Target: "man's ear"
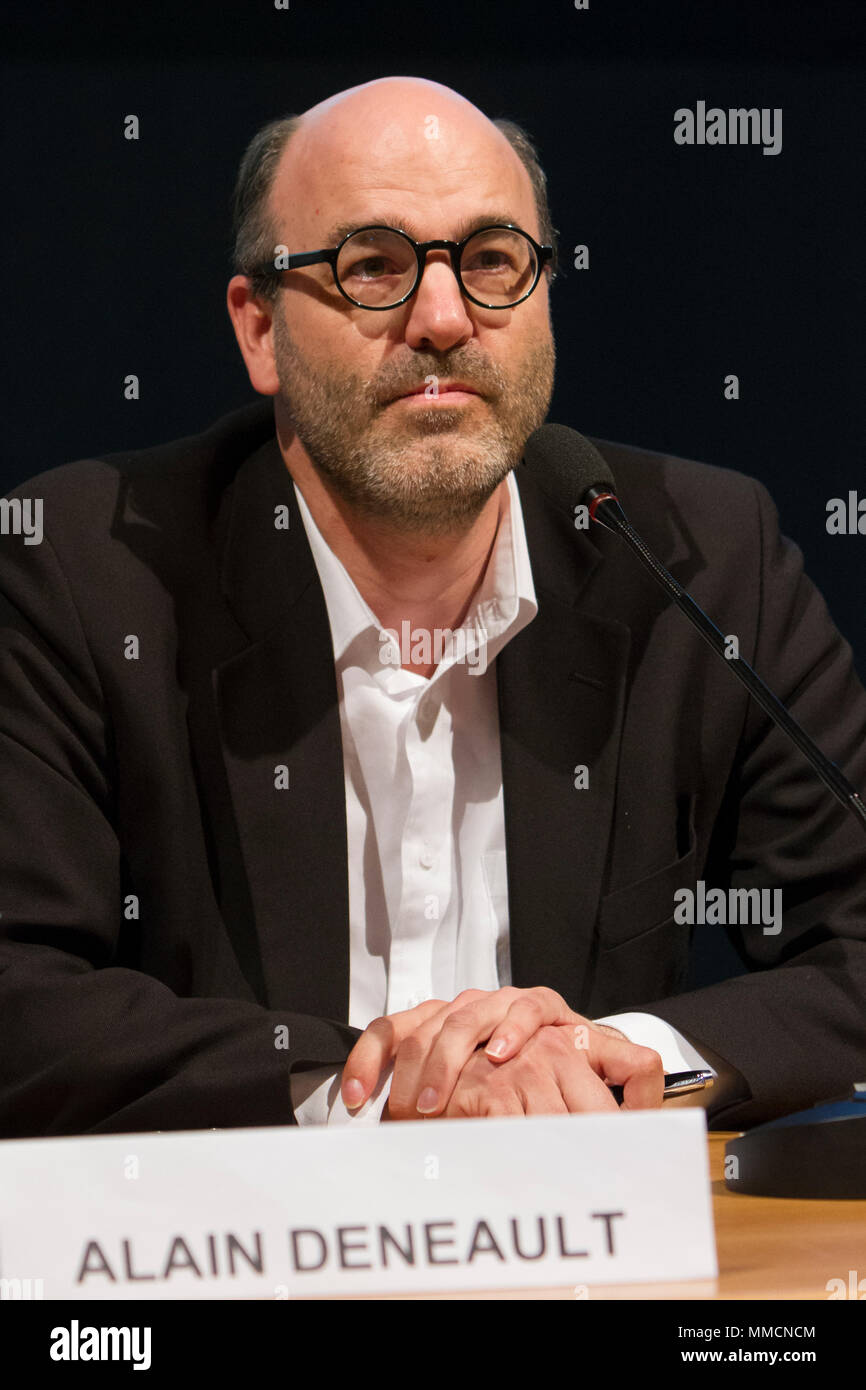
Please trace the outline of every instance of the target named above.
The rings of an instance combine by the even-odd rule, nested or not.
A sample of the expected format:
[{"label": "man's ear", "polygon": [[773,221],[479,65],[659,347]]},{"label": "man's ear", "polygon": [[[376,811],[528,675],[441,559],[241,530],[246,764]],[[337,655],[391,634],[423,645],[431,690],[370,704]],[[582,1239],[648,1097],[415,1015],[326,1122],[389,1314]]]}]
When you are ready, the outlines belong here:
[{"label": "man's ear", "polygon": [[280,388],[274,359],[272,334],[274,306],[270,301],[252,294],[250,278],[237,274],[229,282],[227,289],[227,308],[252,386],[260,394],[275,395]]}]

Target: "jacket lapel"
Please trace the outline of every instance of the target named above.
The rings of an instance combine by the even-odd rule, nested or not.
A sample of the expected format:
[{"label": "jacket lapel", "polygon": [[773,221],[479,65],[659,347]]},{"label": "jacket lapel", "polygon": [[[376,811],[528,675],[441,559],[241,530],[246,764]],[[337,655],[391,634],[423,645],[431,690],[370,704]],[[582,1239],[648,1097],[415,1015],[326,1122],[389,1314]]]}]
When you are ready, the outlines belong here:
[{"label": "jacket lapel", "polygon": [[[347,1022],[349,1002],[349,925],[346,824],[342,748],[335,671],[327,609],[290,478],[275,438],[269,439],[238,471],[227,521],[221,571],[222,591],[250,644],[214,667],[213,682],[222,751],[259,941],[266,1005]],[[277,508],[287,508],[288,528],[276,527]]]},{"label": "jacket lapel", "polygon": [[[587,533],[574,530],[571,516],[559,514],[524,467],[517,468],[517,476],[539,610],[534,619],[507,644],[497,659],[501,750],[505,812],[512,983],[519,987],[549,985],[579,1011],[588,996],[588,972],[596,917],[604,877],[614,801],[630,639],[628,627],[577,606],[601,557]],[[587,767],[588,787],[575,787],[575,768]]]}]

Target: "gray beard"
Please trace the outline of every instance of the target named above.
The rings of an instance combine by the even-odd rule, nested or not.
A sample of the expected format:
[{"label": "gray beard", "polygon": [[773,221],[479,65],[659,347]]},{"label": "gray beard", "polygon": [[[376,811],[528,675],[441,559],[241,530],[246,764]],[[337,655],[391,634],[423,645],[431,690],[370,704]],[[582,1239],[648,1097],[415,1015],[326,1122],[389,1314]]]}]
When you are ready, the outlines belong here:
[{"label": "gray beard", "polygon": [[[448,355],[447,366],[432,354],[412,356],[413,383],[425,375],[470,379],[487,398],[482,404],[456,407],[381,406],[391,393],[381,374],[376,384],[345,372],[330,378],[314,373],[289,336],[279,315],[274,316],[274,349],[281,399],[291,424],[319,475],[356,513],[397,530],[432,535],[466,531],[507,474],[519,463],[526,439],[546,418],[552,393],[555,352],[550,338],[536,347],[514,372],[518,385],[512,385],[500,367],[459,349]],[[395,438],[397,422],[381,427],[390,412],[403,411],[402,427]],[[406,385],[405,367],[394,389]],[[480,417],[470,425],[466,417],[472,411]]]}]

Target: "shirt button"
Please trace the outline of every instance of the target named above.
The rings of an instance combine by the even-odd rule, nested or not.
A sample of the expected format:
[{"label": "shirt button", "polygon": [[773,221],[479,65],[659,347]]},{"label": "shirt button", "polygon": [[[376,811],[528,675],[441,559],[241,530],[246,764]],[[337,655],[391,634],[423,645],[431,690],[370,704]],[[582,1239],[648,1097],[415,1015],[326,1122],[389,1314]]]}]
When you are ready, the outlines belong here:
[{"label": "shirt button", "polygon": [[425,846],[419,856],[419,862],[422,868],[429,869],[433,867],[436,861],[436,857],[429,846]]}]

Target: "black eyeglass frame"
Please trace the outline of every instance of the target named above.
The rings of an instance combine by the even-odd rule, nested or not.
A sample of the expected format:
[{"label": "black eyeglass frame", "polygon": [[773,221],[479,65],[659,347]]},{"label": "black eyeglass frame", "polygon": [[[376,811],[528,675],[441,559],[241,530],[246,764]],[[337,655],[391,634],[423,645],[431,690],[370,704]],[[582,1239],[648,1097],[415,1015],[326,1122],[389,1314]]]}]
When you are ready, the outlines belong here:
[{"label": "black eyeglass frame", "polygon": [[[553,261],[554,248],[550,245],[542,245],[516,224],[493,224],[475,229],[459,242],[440,239],[419,243],[403,230],[383,224],[371,224],[350,231],[336,247],[303,253],[288,253],[288,266],[275,267],[271,261],[258,266],[252,274],[278,280],[281,272],[320,263],[330,264],[336,288],[347,301],[356,307],[383,312],[400,306],[408,301],[416,291],[423,275],[428,251],[442,249],[448,251],[453,272],[463,295],[476,306],[487,309],[500,310],[512,308],[529,297],[537,286],[545,266]],[[337,275],[337,259],[345,243],[360,233],[379,230],[391,232],[404,238],[413,248],[416,258],[416,277],[410,290],[399,300],[387,305],[369,305],[354,299],[343,287]],[[493,230],[508,230],[516,232],[525,238],[533,248],[537,261],[535,277],[529,289],[518,299],[507,304],[488,304],[476,298],[465,287],[460,271],[460,260],[467,244],[475,237]]]}]

